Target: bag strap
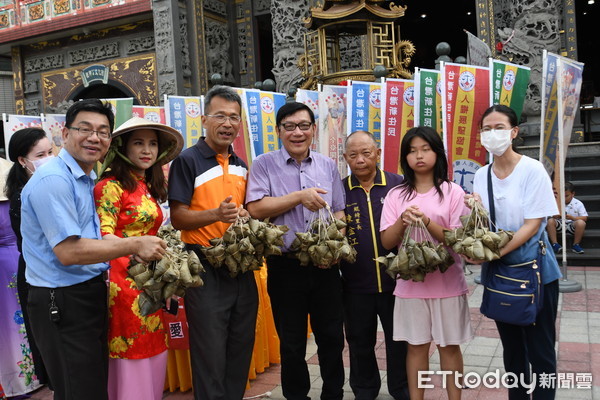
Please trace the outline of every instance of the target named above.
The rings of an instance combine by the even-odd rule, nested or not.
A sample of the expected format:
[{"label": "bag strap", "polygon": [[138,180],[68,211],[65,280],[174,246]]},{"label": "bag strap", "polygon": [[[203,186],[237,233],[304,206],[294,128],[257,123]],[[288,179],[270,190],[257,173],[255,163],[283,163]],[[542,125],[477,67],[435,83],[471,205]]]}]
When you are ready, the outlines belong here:
[{"label": "bag strap", "polygon": [[490,230],[494,231],[496,230],[495,225],[495,207],[493,194],[493,190],[492,179],[491,175],[493,163],[489,165],[487,177],[487,181],[489,209],[490,215],[490,219],[492,223],[490,227]]},{"label": "bag strap", "polygon": [[[493,194],[492,175],[491,177],[493,163],[489,165],[487,176],[488,190],[488,199],[489,205],[490,219],[492,223],[489,230],[496,231],[495,220],[495,207]],[[543,230],[540,235],[538,239],[539,248],[539,252],[540,256],[545,256],[547,250],[544,242],[544,238],[545,230]]]}]

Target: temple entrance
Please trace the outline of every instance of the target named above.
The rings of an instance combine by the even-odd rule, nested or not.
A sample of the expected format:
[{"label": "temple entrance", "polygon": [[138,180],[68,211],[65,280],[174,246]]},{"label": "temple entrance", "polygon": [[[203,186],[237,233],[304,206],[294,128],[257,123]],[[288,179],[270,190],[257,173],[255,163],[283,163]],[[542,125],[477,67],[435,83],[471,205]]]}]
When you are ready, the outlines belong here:
[{"label": "temple entrance", "polygon": [[135,106],[139,104],[137,98],[121,84],[115,81],[109,80],[109,84],[104,84],[100,83],[91,85],[87,87],[82,86],[76,90],[72,96],[68,99],[70,100],[78,101],[76,100],[95,98],[103,99],[126,98],[133,98]]}]

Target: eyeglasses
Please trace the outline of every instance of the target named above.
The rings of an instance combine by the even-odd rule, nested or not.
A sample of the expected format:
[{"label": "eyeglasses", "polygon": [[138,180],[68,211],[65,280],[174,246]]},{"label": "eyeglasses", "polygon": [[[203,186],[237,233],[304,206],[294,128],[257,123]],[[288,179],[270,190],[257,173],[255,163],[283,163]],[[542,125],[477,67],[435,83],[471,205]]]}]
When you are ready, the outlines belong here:
[{"label": "eyeglasses", "polygon": [[104,140],[109,140],[111,137],[111,132],[106,130],[101,130],[101,131],[89,129],[90,128],[80,127],[69,127],[69,129],[77,130],[79,134],[87,138],[91,137],[94,133],[101,139]]},{"label": "eyeglasses", "polygon": [[287,131],[293,131],[298,127],[299,127],[301,131],[307,131],[311,128],[313,124],[310,122],[301,122],[299,123],[287,122],[280,125]]},{"label": "eyeglasses", "polygon": [[241,121],[241,117],[238,115],[227,116],[222,114],[217,114],[215,115],[206,115],[206,117],[209,117],[214,118],[217,123],[222,124],[229,120],[231,124],[239,124]]}]

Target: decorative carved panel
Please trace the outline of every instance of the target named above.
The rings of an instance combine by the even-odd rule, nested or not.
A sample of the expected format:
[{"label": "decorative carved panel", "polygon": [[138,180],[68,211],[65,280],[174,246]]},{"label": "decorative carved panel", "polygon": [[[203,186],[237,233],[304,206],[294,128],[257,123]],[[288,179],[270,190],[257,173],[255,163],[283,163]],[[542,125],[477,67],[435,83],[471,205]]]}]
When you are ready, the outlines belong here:
[{"label": "decorative carved panel", "polygon": [[297,85],[303,80],[302,75],[298,65],[298,60],[304,53],[304,35],[307,31],[302,22],[308,17],[309,13],[308,4],[307,0],[287,0],[285,1],[272,1],[271,6],[273,41],[274,67],[272,71],[275,77],[276,85],[276,90],[280,92],[285,92],[293,85]]},{"label": "decorative carved panel", "polygon": [[37,99],[33,100],[26,100],[25,103],[25,111],[27,115],[38,115],[42,112],[41,109],[41,100]]},{"label": "decorative carved panel", "polygon": [[205,10],[219,15],[225,17],[227,16],[227,10],[226,5],[222,2],[218,0],[204,0],[203,5]]},{"label": "decorative carved panel", "polygon": [[129,55],[147,52],[155,50],[155,43],[154,36],[150,35],[148,36],[142,37],[128,40],[126,43],[126,54]]},{"label": "decorative carved panel", "polygon": [[64,58],[62,54],[58,54],[54,55],[50,55],[42,57],[29,59],[25,60],[25,65],[24,69],[25,73],[32,73],[54,69],[60,68],[64,68]]},{"label": "decorative carved panel", "polygon": [[205,20],[206,54],[208,76],[217,73],[221,74],[225,82],[234,82],[232,62],[230,60],[230,36],[227,23],[222,22],[207,18]]},{"label": "decorative carved panel", "polygon": [[95,61],[119,57],[119,44],[117,41],[103,44],[70,51],[67,53],[69,58],[69,65],[75,65],[93,62]]},{"label": "decorative carved panel", "polygon": [[31,79],[29,80],[25,80],[24,83],[24,93],[37,93],[39,90],[39,80],[35,79]]}]

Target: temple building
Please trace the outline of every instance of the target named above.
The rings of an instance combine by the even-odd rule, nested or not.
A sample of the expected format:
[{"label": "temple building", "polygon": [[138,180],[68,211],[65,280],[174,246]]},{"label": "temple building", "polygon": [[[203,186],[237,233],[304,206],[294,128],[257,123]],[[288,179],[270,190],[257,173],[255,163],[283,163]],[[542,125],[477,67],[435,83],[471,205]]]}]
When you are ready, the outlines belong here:
[{"label": "temple building", "polygon": [[[593,51],[592,23],[598,18],[598,7],[593,0],[472,0],[456,2],[443,2],[364,0],[190,0],[36,0],[0,1],[0,112],[21,114],[62,113],[73,100],[90,97],[107,98],[133,97],[136,105],[160,105],[165,95],[201,95],[209,89],[212,74],[219,74],[225,84],[241,87],[251,87],[267,78],[274,79],[277,91],[286,92],[293,87],[309,87],[319,83],[336,84],[352,71],[351,79],[373,80],[373,67],[383,64],[389,76],[409,78],[415,67],[434,68],[436,44],[445,40],[452,46],[451,58],[466,55],[467,30],[488,43],[496,57],[532,67],[532,76],[526,112],[539,112],[539,81],[542,48],[586,62],[582,103],[593,102],[593,96],[600,96],[600,54]],[[309,57],[321,57],[322,65]]]}]

